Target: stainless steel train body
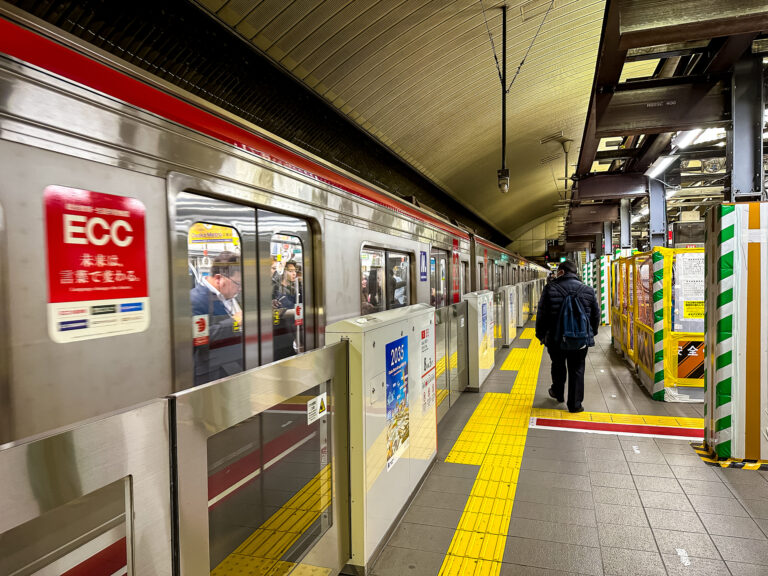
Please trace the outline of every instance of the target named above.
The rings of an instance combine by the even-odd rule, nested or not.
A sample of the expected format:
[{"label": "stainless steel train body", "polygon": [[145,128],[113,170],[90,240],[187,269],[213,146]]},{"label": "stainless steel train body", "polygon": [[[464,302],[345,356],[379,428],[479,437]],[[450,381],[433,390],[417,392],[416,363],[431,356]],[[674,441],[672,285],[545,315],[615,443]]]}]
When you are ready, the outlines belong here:
[{"label": "stainless steel train body", "polygon": [[[430,217],[388,196],[386,204],[361,197],[248,150],[225,143],[139,108],[122,94],[108,95],[6,56],[0,69],[0,128],[2,263],[1,300],[4,326],[0,334],[0,389],[3,393],[0,442],[14,440],[192,386],[193,368],[187,237],[191,224],[202,222],[236,228],[243,251],[244,369],[271,362],[275,357],[267,342],[271,321],[263,246],[264,232],[279,233],[298,224],[306,258],[305,350],[322,346],[324,325],[360,313],[361,249],[382,249],[408,256],[411,281],[408,288],[410,301],[447,305],[471,289],[526,279],[537,267],[488,242]],[[139,199],[146,208],[147,263],[151,320],[144,332],[61,344],[49,338],[46,319],[47,283],[43,191],[53,185]],[[163,85],[164,92],[187,102],[195,99]],[[441,258],[445,258],[443,297],[439,299]],[[424,279],[422,254],[428,255],[430,269]],[[213,111],[235,124],[244,125],[219,110]],[[491,282],[480,272],[492,265]],[[108,63],[93,58],[93,66],[106,67]],[[268,223],[281,215],[289,221]],[[469,270],[479,271],[471,280]]]},{"label": "stainless steel train body", "polygon": [[[22,445],[30,437],[98,416],[124,431],[150,429],[149,425],[105,415],[228,375],[227,385],[237,386],[237,373],[325,345],[325,325],[374,310],[426,302],[440,309],[459,301],[464,293],[542,277],[545,269],[431,214],[417,209],[306,154],[219,109],[91,48],[26,21],[29,30],[0,16],[0,392],[0,452]],[[49,194],[91,192],[141,205],[144,230],[146,279],[145,329],[118,335],[103,333],[79,340],[56,332],[62,327],[52,295],[60,230],[51,227]],[[283,484],[304,482],[291,476],[299,465],[311,476],[322,469],[326,429],[297,424],[296,407],[286,389],[275,409],[212,436],[207,457],[209,491],[221,475],[239,467],[252,476],[248,454],[275,454],[262,485],[276,489],[272,497],[254,496],[257,486],[226,480],[209,495],[210,525],[229,530],[238,517],[239,498],[257,500],[265,511],[288,500]],[[213,273],[217,258],[236,249],[237,273],[226,276],[239,294],[233,318],[236,356],[208,371],[201,371],[200,351],[211,349],[209,330],[193,310],[192,295]],[[83,534],[97,525],[112,547],[125,541],[124,513],[108,504],[121,496],[122,484],[92,496],[93,517],[83,518]],[[80,266],[98,266],[113,256],[98,251],[107,241],[110,220],[105,216],[65,232],[65,240],[94,245]],[[39,524],[22,525],[12,536],[31,547],[19,547],[18,563],[37,562]],[[103,544],[78,548],[77,528],[66,529],[55,542],[78,562],[94,556]],[[279,307],[280,279],[292,266],[296,276],[291,305]],[[211,568],[232,549],[226,538],[211,546]],[[90,442],[75,442],[71,451],[105,449],[96,437]],[[78,507],[61,511],[65,526],[77,526]],[[170,474],[166,463],[147,466],[164,478]],[[37,485],[32,467],[18,485]],[[318,383],[303,393],[320,394],[326,384]],[[224,410],[208,419],[222,422],[230,412]],[[277,364],[273,380],[279,382],[285,371]],[[215,513],[217,501],[237,495]],[[115,305],[92,307],[111,314]],[[167,453],[158,443],[155,460]],[[160,402],[142,411],[162,411]],[[251,453],[231,449],[246,443]],[[158,526],[167,531],[167,516]]]}]

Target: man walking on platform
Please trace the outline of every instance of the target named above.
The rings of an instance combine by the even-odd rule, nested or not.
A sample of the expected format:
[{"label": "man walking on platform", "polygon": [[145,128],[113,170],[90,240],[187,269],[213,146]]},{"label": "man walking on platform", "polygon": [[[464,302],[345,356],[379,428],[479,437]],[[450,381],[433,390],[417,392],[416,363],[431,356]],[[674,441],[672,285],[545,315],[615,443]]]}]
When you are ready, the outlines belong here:
[{"label": "man walking on platform", "polygon": [[600,317],[600,307],[593,289],[580,281],[575,264],[569,260],[559,264],[555,279],[544,287],[538,306],[535,331],[536,336],[547,348],[552,364],[551,369],[552,385],[549,389],[549,395],[560,403],[564,402],[564,389],[567,375],[568,381],[568,397],[567,406],[570,412],[583,412],[585,358],[589,347],[594,346],[594,337],[598,332]]}]

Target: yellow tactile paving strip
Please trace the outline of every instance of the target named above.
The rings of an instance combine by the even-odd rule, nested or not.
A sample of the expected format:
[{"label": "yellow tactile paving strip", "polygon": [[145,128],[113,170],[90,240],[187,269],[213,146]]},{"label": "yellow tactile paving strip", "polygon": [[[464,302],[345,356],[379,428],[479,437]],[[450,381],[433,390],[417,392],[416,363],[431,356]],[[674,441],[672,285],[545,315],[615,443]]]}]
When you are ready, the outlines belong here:
[{"label": "yellow tactile paving strip", "polygon": [[659,416],[589,412],[584,412],[573,414],[566,411],[550,409],[533,408],[531,412],[532,417],[560,420],[585,421],[608,423],[664,426],[688,428],[703,428],[704,424],[703,418],[686,418],[666,416]]},{"label": "yellow tactile paving strip", "polygon": [[262,574],[273,576],[291,573],[296,574],[331,574],[329,569],[286,562],[279,560],[332,502],[331,466],[327,465],[323,470],[308,483],[228,556],[210,573],[214,576],[233,576],[243,574]]},{"label": "yellow tactile paving strip", "polygon": [[527,350],[522,348],[512,348],[504,362],[500,368],[501,370],[510,371],[519,371],[523,363]]},{"label": "yellow tactile paving strip", "polygon": [[535,338],[535,329],[533,328],[525,328],[522,332],[519,338],[519,339],[524,340],[534,340]]},{"label": "yellow tactile paving strip", "polygon": [[440,406],[444,400],[448,397],[448,390],[446,389],[438,389],[436,392],[436,400],[437,406]]},{"label": "yellow tactile paving strip", "polygon": [[507,536],[536,387],[543,348],[538,341],[532,340],[521,359],[513,390],[509,393],[487,393],[478,405],[445,462],[481,465],[478,474],[440,572],[444,576],[494,576],[499,574]]}]

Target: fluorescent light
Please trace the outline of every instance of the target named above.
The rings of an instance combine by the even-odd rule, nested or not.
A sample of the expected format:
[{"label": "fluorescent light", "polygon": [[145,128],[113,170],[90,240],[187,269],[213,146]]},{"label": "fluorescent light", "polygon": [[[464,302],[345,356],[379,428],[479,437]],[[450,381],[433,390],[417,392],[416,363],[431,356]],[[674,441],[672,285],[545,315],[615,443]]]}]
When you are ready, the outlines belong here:
[{"label": "fluorescent light", "polygon": [[675,138],[674,145],[679,149],[685,149],[695,141],[702,132],[702,129],[695,129],[691,130],[678,132]]},{"label": "fluorescent light", "polygon": [[655,161],[649,167],[644,174],[651,178],[655,178],[664,172],[678,157],[677,155],[670,155],[668,156],[661,156]]}]

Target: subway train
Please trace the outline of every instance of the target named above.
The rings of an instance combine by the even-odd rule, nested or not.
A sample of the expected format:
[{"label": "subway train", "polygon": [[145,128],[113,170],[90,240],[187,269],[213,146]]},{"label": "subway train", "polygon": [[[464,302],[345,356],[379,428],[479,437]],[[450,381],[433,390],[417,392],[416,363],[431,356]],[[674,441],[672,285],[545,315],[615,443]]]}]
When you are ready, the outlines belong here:
[{"label": "subway train", "polygon": [[[325,326],[342,319],[418,303],[442,307],[460,301],[464,293],[545,277],[545,269],[432,213],[397,198],[180,89],[93,48],[35,26],[0,18],[0,397],[0,444],[11,443],[322,347]],[[228,455],[226,438],[218,437],[221,455],[209,469],[209,480],[239,455]],[[280,430],[295,406],[289,402],[280,408],[274,427]],[[247,424],[230,433],[247,436]],[[309,433],[296,431],[297,443]],[[232,548],[224,545],[221,558]]]}]

